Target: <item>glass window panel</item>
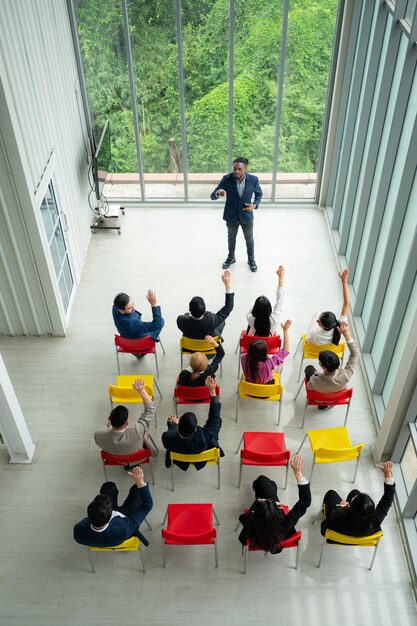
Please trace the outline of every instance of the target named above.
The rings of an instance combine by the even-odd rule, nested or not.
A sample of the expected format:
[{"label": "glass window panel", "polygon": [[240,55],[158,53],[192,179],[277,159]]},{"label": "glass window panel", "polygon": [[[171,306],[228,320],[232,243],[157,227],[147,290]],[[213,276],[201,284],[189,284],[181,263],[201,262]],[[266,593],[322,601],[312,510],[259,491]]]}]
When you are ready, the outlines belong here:
[{"label": "glass window panel", "polygon": [[414,485],[417,478],[417,455],[415,450],[413,444],[411,437],[409,437],[403,456],[401,460],[401,468],[408,496],[411,492]]},{"label": "glass window panel", "polygon": [[409,23],[411,26],[413,19],[417,3],[417,0],[408,0],[406,15],[406,19]]},{"label": "glass window panel", "polygon": [[[279,145],[277,197],[314,197],[317,166],[319,155],[330,67],[338,4],[338,0],[291,0],[289,9],[282,116]],[[304,174],[307,176],[294,176],[294,174]]]},{"label": "glass window panel", "polygon": [[67,309],[69,301],[70,295],[64,274],[61,274],[61,276],[58,283],[61,296],[65,311]]}]

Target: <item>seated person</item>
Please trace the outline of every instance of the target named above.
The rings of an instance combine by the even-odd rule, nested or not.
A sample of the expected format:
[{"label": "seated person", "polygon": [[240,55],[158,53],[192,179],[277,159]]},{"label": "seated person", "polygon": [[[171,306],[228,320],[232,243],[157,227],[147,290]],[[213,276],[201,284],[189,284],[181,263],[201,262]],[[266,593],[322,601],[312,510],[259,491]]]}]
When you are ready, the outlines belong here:
[{"label": "seated person", "polygon": [[378,531],[394,500],[395,488],[392,470],[392,461],[386,461],[381,469],[384,475],[384,493],[377,506],[369,495],[361,492],[356,489],[352,490],[344,502],[336,491],[330,490],[325,494],[323,502],[325,506],[325,517],[321,525],[321,534],[324,536],[327,529],[355,537],[361,537],[371,535]]},{"label": "seated person", "polygon": [[[191,412],[184,413],[179,419],[177,416],[171,416],[167,421],[168,430],[162,434],[162,442],[167,451],[166,453],[165,464],[168,469],[171,465],[169,450],[183,454],[197,454],[209,449],[219,446],[218,437],[222,422],[220,415],[221,409],[221,405],[216,394],[216,383],[214,378],[208,376],[206,380],[206,384],[209,389],[211,398],[209,413],[207,421],[203,427],[198,426],[195,414]],[[175,461],[176,465],[185,471],[189,468],[189,463],[180,461]],[[204,462],[195,463],[196,470],[202,469],[207,464]],[[222,449],[220,455],[224,456]]]},{"label": "seated person", "polygon": [[221,277],[226,289],[225,296],[225,304],[216,314],[206,311],[205,301],[199,296],[193,297],[189,304],[189,312],[183,315],[177,316],[177,325],[184,336],[194,339],[204,339],[206,335],[221,337],[225,325],[225,321],[233,309],[234,303],[234,294],[231,290],[231,277],[229,271],[225,271]]},{"label": "seated person", "polygon": [[87,517],[76,524],[73,531],[75,541],[83,545],[97,547],[111,547],[119,545],[132,536],[136,536],[147,546],[150,542],[139,532],[139,526],[153,507],[153,500],[148,486],[144,479],[143,470],[137,466],[129,473],[135,483],[131,488],[127,497],[122,506],[117,505],[118,490],[114,482],[107,482],[102,485],[100,492],[87,507]]},{"label": "seated person", "polygon": [[146,336],[150,336],[156,341],[158,341],[159,335],[165,323],[162,317],[160,307],[157,303],[156,295],[154,291],[148,290],[146,297],[152,308],[152,322],[143,322],[141,316],[142,314],[136,310],[134,301],[126,293],[120,292],[114,299],[112,313],[115,325],[120,336],[129,339],[138,339]]},{"label": "seated person", "polygon": [[338,346],[340,339],[340,333],[339,329],[341,322],[347,322],[349,310],[349,293],[347,281],[349,275],[349,271],[347,268],[338,273],[342,283],[343,299],[343,303],[339,321],[333,312],[327,311],[321,313],[316,320],[311,323],[309,331],[307,333],[306,342],[318,345],[328,344],[332,343]]},{"label": "seated person", "polygon": [[154,418],[156,410],[152,399],[148,394],[146,390],[144,381],[138,378],[132,385],[142,399],[144,404],[144,411],[140,416],[137,421],[130,425],[128,421],[129,412],[127,408],[121,405],[116,407],[112,410],[108,419],[107,427],[95,431],[94,436],[94,440],[99,447],[106,452],[113,454],[125,455],[131,454],[144,447],[151,449],[153,453],[156,453],[151,444],[148,433],[151,420]]},{"label": "seated person", "polygon": [[268,357],[268,348],[267,343],[263,340],[256,340],[250,343],[246,354],[242,354],[241,359],[242,369],[246,379],[249,382],[259,384],[273,384],[273,372],[282,364],[289,353],[289,337],[288,330],[291,325],[291,321],[287,320],[282,326],[283,332],[283,348],[276,353]]},{"label": "seated person", "polygon": [[249,327],[247,331],[249,335],[264,337],[275,335],[279,324],[281,314],[284,295],[283,284],[284,286],[284,267],[280,265],[276,272],[278,276],[278,283],[276,295],[276,300],[273,310],[269,300],[266,296],[262,295],[257,298],[251,311],[247,313],[247,319]]},{"label": "seated person", "polygon": [[189,367],[180,372],[178,379],[177,384],[185,386],[189,386],[193,387],[204,386],[208,376],[214,377],[219,365],[225,354],[223,347],[215,341],[213,337],[208,335],[204,338],[210,345],[214,347],[216,351],[216,355],[210,364],[208,364],[208,358],[204,353],[198,352],[193,353],[190,358]]},{"label": "seated person", "polygon": [[311,502],[310,486],[302,473],[303,460],[301,456],[296,456],[291,459],[290,464],[298,485],[299,499],[292,509],[291,508],[286,516],[277,495],[277,484],[265,476],[261,475],[254,481],[253,486],[255,493],[255,499],[248,512],[241,514],[239,520],[243,527],[238,539],[244,547],[248,541],[255,547],[274,554],[281,552],[283,550],[277,546],[282,540],[291,536],[296,532],[295,526],[300,518],[304,515]]},{"label": "seated person", "polygon": [[[355,342],[350,336],[348,324],[345,322],[341,322],[339,331],[345,338],[350,354],[345,367],[341,369],[339,357],[331,351],[325,350],[319,353],[318,359],[323,372],[318,372],[313,365],[308,365],[305,369],[305,376],[308,382],[307,385],[308,389],[315,390],[324,393],[332,393],[340,391],[346,388],[348,382],[352,376],[359,356],[359,351]],[[324,405],[317,408],[324,411],[328,406]]]}]

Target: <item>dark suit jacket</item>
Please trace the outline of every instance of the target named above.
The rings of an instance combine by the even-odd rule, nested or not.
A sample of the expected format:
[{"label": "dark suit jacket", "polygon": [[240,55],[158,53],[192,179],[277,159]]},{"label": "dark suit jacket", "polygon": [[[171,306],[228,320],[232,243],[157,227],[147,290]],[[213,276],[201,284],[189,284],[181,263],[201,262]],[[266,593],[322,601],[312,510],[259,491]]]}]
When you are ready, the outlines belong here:
[{"label": "dark suit jacket", "polygon": [[177,326],[182,332],[184,336],[194,339],[204,339],[206,335],[215,336],[215,330],[229,315],[233,309],[234,305],[234,293],[225,293],[225,304],[216,314],[206,311],[201,319],[193,319],[189,313],[177,316]]},{"label": "dark suit jacket", "polygon": [[90,521],[87,517],[77,523],[74,527],[73,533],[75,541],[82,545],[98,547],[111,547],[116,546],[133,536],[137,536],[146,546],[150,543],[140,532],[138,528],[141,523],[153,507],[153,500],[148,485],[146,485],[140,489],[141,493],[142,505],[136,512],[129,517],[114,517],[104,531],[100,532],[95,531],[91,528]]},{"label": "dark suit jacket", "polygon": [[[162,442],[167,451],[165,460],[165,464],[168,469],[171,465],[169,450],[183,454],[196,454],[215,447],[219,447],[218,436],[222,423],[220,415],[221,409],[221,405],[216,397],[211,399],[209,414],[206,424],[202,427],[198,426],[193,435],[185,439],[181,438],[178,433],[177,424],[168,424],[168,430],[162,434]],[[185,471],[189,468],[189,463],[177,461],[174,463]],[[207,464],[204,462],[194,464],[197,470],[201,469]],[[224,456],[223,450],[220,456]]]},{"label": "dark suit jacket", "polygon": [[[360,536],[355,528],[354,521],[349,507],[343,507],[337,506],[330,511],[326,511],[326,516],[321,525],[321,534],[324,536],[326,529],[330,529],[340,533],[352,536]],[[391,485],[384,483],[384,493],[376,508],[370,524],[369,531],[364,535],[371,535],[379,530],[382,522],[386,516],[393,502],[395,491],[395,484]]]},{"label": "dark suit jacket", "polygon": [[226,191],[226,200],[224,208],[223,219],[228,222],[237,222],[248,223],[254,220],[253,211],[249,211],[243,210],[246,204],[256,204],[257,209],[259,205],[263,194],[257,177],[246,172],[246,177],[245,190],[241,199],[238,194],[236,180],[233,173],[225,175],[210,196],[212,200],[218,200],[217,192],[221,189]]},{"label": "dark suit jacket", "polygon": [[[292,509],[288,513],[285,517],[284,528],[284,538],[290,537],[295,532],[295,526],[298,521],[305,513],[311,502],[311,492],[309,483],[302,485],[298,485],[299,499]],[[243,527],[238,540],[244,545],[246,545],[248,528],[251,518],[252,520],[254,502],[249,510],[249,511],[240,515],[239,520]]]},{"label": "dark suit jacket", "polygon": [[214,377],[219,365],[225,354],[224,349],[220,343],[216,349],[216,355],[213,360],[201,374],[196,379],[192,380],[192,373],[187,369],[180,372],[178,379],[178,384],[184,386],[197,387],[206,385],[204,384],[208,376]]}]

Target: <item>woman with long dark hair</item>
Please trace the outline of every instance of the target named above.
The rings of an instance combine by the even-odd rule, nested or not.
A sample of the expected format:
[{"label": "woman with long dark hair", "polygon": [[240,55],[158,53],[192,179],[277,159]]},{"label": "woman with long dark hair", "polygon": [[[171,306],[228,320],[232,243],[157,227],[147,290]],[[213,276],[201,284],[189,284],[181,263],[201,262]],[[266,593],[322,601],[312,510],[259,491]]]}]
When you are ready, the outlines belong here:
[{"label": "woman with long dark hair", "polygon": [[341,280],[343,296],[343,303],[341,313],[338,319],[334,313],[329,311],[322,312],[311,326],[306,338],[306,342],[321,345],[333,343],[335,345],[339,345],[341,336],[339,331],[340,323],[348,321],[349,305],[349,293],[347,281],[349,275],[349,271],[347,268],[338,274]]},{"label": "woman with long dark hair", "polygon": [[295,527],[298,521],[305,513],[311,502],[310,485],[302,474],[303,458],[298,455],[291,459],[290,464],[298,485],[299,499],[286,516],[278,497],[276,483],[265,476],[261,475],[254,481],[253,486],[255,493],[255,500],[248,511],[240,516],[239,520],[243,527],[238,540],[244,545],[248,542],[255,547],[274,554],[281,552],[278,543],[296,532]]},{"label": "woman with long dark hair", "polygon": [[287,320],[282,326],[283,332],[283,348],[275,354],[268,357],[268,346],[264,340],[256,340],[250,343],[247,353],[241,356],[242,369],[247,381],[258,384],[270,384],[273,380],[273,372],[282,364],[289,353],[289,337],[288,330],[291,325],[291,320]]},{"label": "woman with long dark hair", "polygon": [[263,337],[267,337],[275,334],[278,327],[281,315],[284,295],[284,267],[280,265],[276,271],[278,278],[278,283],[274,308],[273,309],[271,303],[267,297],[263,295],[259,296],[255,301],[253,308],[247,313],[248,329],[248,334]]},{"label": "woman with long dark hair", "polygon": [[369,495],[358,490],[352,490],[344,501],[335,490],[330,490],[325,494],[323,502],[325,509],[325,518],[321,525],[321,533],[323,537],[327,528],[343,534],[355,537],[359,537],[371,535],[378,531],[393,502],[395,491],[392,469],[393,465],[391,461],[386,461],[380,469],[384,475],[384,493],[377,506]]}]

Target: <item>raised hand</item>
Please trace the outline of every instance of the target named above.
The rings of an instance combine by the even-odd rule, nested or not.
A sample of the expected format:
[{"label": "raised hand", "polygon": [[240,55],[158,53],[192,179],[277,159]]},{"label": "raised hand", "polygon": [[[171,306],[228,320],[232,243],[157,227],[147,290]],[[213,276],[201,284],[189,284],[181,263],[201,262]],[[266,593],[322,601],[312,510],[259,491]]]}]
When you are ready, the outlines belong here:
[{"label": "raised hand", "polygon": [[155,291],[149,289],[146,295],[146,298],[152,307],[158,306],[157,305],[157,300]]}]

